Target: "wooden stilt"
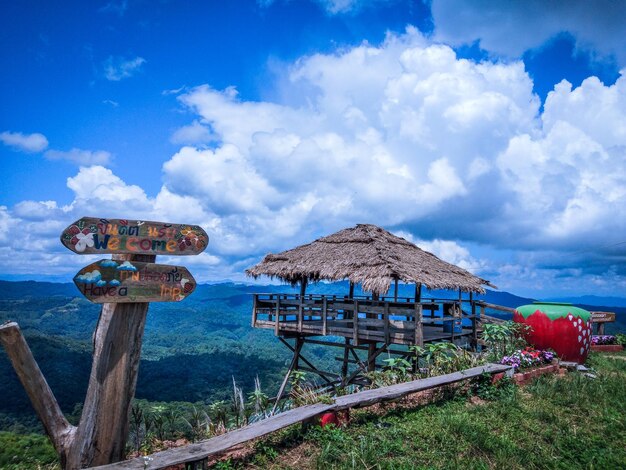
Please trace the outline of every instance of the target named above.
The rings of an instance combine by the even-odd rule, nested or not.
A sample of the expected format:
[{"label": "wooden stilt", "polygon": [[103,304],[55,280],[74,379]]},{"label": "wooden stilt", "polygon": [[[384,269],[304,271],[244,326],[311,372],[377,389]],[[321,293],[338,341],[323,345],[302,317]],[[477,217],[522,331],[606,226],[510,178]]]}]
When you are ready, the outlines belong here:
[{"label": "wooden stilt", "polygon": [[375,359],[374,355],[376,351],[376,342],[372,342],[368,344],[368,350],[367,371],[372,373],[375,369]]},{"label": "wooden stilt", "polygon": [[325,336],[327,335],[327,300],[326,296],[323,297],[322,316],[322,335]]},{"label": "wooden stilt", "polygon": [[473,293],[470,292],[469,296],[469,300],[471,305],[472,327],[472,336],[471,347],[473,351],[477,351],[478,335],[477,328],[476,307],[475,302],[473,297]]},{"label": "wooden stilt", "polygon": [[345,339],[345,343],[343,361],[342,365],[341,376],[342,380],[341,385],[344,386],[346,385],[346,379],[348,371],[348,359],[350,347],[350,339],[346,337]]},{"label": "wooden stilt", "polygon": [[280,294],[277,294],[276,306],[275,321],[275,335],[278,336],[279,334],[279,326],[280,306]]},{"label": "wooden stilt", "polygon": [[[331,381],[323,374],[327,374],[329,376],[337,374],[328,373],[321,371],[310,362],[302,353],[302,351],[300,351],[298,359],[298,364],[294,365],[294,369],[302,368],[298,365],[300,360],[306,364],[325,380],[326,382],[330,383]],[[296,348],[292,347],[289,343],[282,338],[279,338],[280,341],[295,354],[296,352]],[[307,342],[305,338],[302,338],[303,343],[302,347]]]},{"label": "wooden stilt", "polygon": [[271,413],[273,415],[283,395],[290,376],[292,371],[297,365],[298,361],[298,357],[303,344],[302,339],[299,336],[296,340],[296,345],[294,349],[294,355],[291,362],[287,372],[279,389],[279,391]]}]

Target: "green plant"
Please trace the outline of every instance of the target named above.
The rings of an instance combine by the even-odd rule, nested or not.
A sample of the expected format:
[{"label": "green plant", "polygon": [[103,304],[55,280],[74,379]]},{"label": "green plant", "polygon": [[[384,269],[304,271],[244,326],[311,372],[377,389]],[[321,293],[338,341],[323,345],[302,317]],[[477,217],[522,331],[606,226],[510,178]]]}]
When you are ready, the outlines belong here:
[{"label": "green plant", "polygon": [[198,408],[194,405],[188,419],[183,417],[183,419],[189,428],[189,437],[192,442],[195,442],[209,437],[213,434],[212,430],[211,421],[207,413],[203,410]]},{"label": "green plant", "polygon": [[269,397],[262,391],[258,375],[255,379],[255,391],[248,395],[249,404],[255,418],[260,419],[264,418],[268,416],[267,410],[269,406]]},{"label": "green plant", "polygon": [[528,331],[529,327],[525,325],[509,321],[499,324],[484,324],[482,337],[489,349],[489,359],[498,363],[502,357],[512,354],[515,350],[523,349],[527,344],[524,338],[524,334]]},{"label": "green plant", "polygon": [[233,413],[235,421],[235,427],[238,428],[246,424],[246,409],[243,396],[243,392],[241,388],[237,386],[236,382],[233,375],[232,380],[233,388],[231,398],[231,410]]},{"label": "green plant", "polygon": [[615,335],[616,339],[616,343],[619,345],[626,346],[626,334],[622,333],[618,333]]}]

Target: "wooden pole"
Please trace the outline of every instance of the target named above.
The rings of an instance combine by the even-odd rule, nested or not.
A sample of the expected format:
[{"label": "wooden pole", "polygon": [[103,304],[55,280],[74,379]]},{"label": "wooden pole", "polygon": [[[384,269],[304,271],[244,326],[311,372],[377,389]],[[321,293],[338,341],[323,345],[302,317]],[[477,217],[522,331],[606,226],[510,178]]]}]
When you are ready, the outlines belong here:
[{"label": "wooden pole", "polygon": [[65,469],[66,455],[76,429],[67,422],[55,398],[35,360],[29,347],[25,340],[17,323],[11,322],[0,326],[0,342],[4,347],[17,375],[30,399],[33,407],[44,426],[46,432],[60,456],[62,465]]},{"label": "wooden pole", "polygon": [[275,402],[271,412],[272,416],[274,414],[279,403],[283,395],[291,373],[294,368],[297,364],[299,355],[303,344],[299,337],[296,341],[295,352],[287,372],[282,382]]},{"label": "wooden pole", "polygon": [[306,290],[307,282],[307,277],[302,277],[300,284],[300,294],[298,310],[298,332],[301,333],[303,324],[303,303]]},{"label": "wooden pole", "polygon": [[346,385],[346,381],[348,370],[348,363],[350,343],[350,339],[347,337],[345,337],[344,342],[345,342],[344,349],[344,353],[342,366],[341,375],[342,380],[341,385],[344,386]]},{"label": "wooden pole", "polygon": [[368,355],[367,370],[368,372],[372,372],[374,371],[376,366],[375,361],[375,357],[374,355],[377,349],[376,344],[376,342],[370,342],[368,345]]},{"label": "wooden pole", "polygon": [[398,280],[397,276],[394,280],[394,301],[397,302],[398,296]]},{"label": "wooden pole", "polygon": [[422,285],[421,283],[417,283],[415,286],[415,302],[417,303],[421,302],[421,295]]},{"label": "wooden pole", "polygon": [[[131,303],[117,304],[109,303],[103,305],[94,336],[94,348],[92,368],[86,398],[74,442],[68,454],[67,468],[71,469],[95,466],[123,460],[128,431],[128,418],[130,407],[135,391],[144,329],[149,303]],[[146,262],[155,262],[156,255],[114,255],[113,259]]]},{"label": "wooden pole", "polygon": [[355,286],[353,282],[350,282],[349,285],[349,297],[351,300],[354,296],[354,288]]}]

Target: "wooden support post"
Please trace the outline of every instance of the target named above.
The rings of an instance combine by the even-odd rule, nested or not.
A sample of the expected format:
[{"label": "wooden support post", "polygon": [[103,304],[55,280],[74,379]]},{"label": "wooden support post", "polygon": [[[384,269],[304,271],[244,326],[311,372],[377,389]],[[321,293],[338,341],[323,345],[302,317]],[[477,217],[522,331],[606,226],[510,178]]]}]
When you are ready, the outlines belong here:
[{"label": "wooden support post", "polygon": [[417,303],[421,302],[421,293],[422,285],[421,283],[417,283],[415,287],[415,302]]},{"label": "wooden support post", "polygon": [[469,298],[471,304],[472,326],[472,350],[477,352],[478,340],[478,331],[477,327],[476,308],[475,300],[474,300],[472,291],[471,293],[470,291]]},{"label": "wooden support post", "polygon": [[252,322],[251,326],[254,328],[256,326],[257,314],[257,308],[258,294],[253,294],[253,309]]},{"label": "wooden support post", "polygon": [[348,370],[348,362],[350,346],[350,339],[346,337],[344,340],[345,341],[344,352],[342,367],[341,372],[341,376],[342,380],[341,385],[344,386],[346,385],[346,381]]},{"label": "wooden support post", "polygon": [[394,302],[397,302],[398,298],[398,277],[394,278]]},{"label": "wooden support post", "polygon": [[298,333],[302,333],[303,319],[303,303],[306,290],[307,282],[307,277],[302,277],[300,284],[300,293],[298,311]]},{"label": "wooden support post", "polygon": [[355,288],[354,282],[350,282],[349,285],[349,297],[351,300],[354,296],[354,286]]},{"label": "wooden support post", "polygon": [[358,301],[354,299],[353,304],[353,343],[357,345],[359,344],[358,329],[359,325],[358,324]]},{"label": "wooden support post", "polygon": [[280,306],[280,294],[277,294],[276,304],[275,319],[275,336],[279,336],[279,326]]},{"label": "wooden support post", "polygon": [[376,351],[376,343],[371,341],[368,345],[368,350],[367,371],[372,373],[375,369],[375,359],[374,355]]},{"label": "wooden support post", "polygon": [[290,376],[292,371],[297,364],[300,353],[303,343],[299,336],[296,340],[296,345],[294,349],[294,355],[291,362],[287,372],[282,382],[275,402],[271,412],[272,416],[274,414],[279,403],[283,395]]},{"label": "wooden support post", "polygon": [[385,302],[384,307],[384,314],[383,312],[384,320],[384,327],[385,343],[388,345],[390,342],[390,331],[389,306],[389,302]]},{"label": "wooden support post", "polygon": [[324,296],[322,302],[322,335],[325,336],[327,335],[327,298],[328,297]]},{"label": "wooden support post", "polygon": [[12,365],[27,394],[53,445],[61,457],[62,465],[65,460],[69,445],[76,429],[67,422],[32,353],[17,323],[11,322],[0,325],[0,342],[3,346]]},{"label": "wooden support post", "polygon": [[415,322],[415,345],[420,346],[418,347],[423,347],[424,343],[423,336],[423,322],[422,305],[419,303],[415,303],[415,312],[414,316]]},{"label": "wooden support post", "polygon": [[[368,362],[366,366],[366,370],[368,366],[369,368],[370,361],[375,361],[378,356],[387,349],[387,345],[383,345],[375,351],[371,356],[372,357],[368,357]],[[345,382],[343,382],[343,385],[346,385],[350,383],[361,373],[361,369],[356,369],[350,376],[346,378]]]},{"label": "wooden support post", "polygon": [[[68,468],[82,468],[86,466],[95,466],[123,460],[128,430],[128,417],[132,400],[135,394],[136,385],[143,335],[149,303],[132,303],[116,304],[108,303],[103,305],[94,336],[94,348],[92,368],[86,397],[79,425],[76,432],[76,442],[68,456]],[[156,255],[114,255],[113,259],[146,262],[155,262]],[[88,445],[95,442],[99,445]]]}]

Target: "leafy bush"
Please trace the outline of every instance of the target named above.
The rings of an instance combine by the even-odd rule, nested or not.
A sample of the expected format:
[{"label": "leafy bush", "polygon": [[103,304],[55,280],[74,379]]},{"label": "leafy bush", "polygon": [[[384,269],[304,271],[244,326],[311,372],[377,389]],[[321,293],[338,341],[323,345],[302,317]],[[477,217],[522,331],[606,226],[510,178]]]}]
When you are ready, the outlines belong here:
[{"label": "leafy bush", "polygon": [[482,337],[489,349],[488,356],[489,360],[497,362],[503,357],[511,354],[517,350],[522,349],[527,346],[526,340],[524,338],[524,334],[529,330],[529,326],[510,321],[500,324],[484,324]]}]

